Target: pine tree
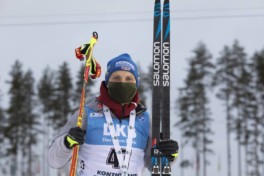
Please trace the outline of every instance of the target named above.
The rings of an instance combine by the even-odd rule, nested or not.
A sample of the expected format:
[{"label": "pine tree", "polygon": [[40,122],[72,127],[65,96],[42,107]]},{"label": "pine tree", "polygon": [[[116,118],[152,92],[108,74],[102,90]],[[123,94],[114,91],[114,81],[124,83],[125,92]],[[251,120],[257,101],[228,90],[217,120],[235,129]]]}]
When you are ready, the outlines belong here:
[{"label": "pine tree", "polygon": [[[42,110],[46,111],[52,130],[56,131],[65,124],[69,115],[71,115],[72,109],[72,95],[73,97],[72,88],[72,80],[70,74],[70,70],[67,63],[65,61],[59,68],[57,72],[55,74],[51,72],[46,71],[46,72],[42,78],[41,82],[39,85],[39,95],[40,99],[44,106]],[[58,170],[58,176],[62,172],[63,168]],[[54,82],[54,86],[53,84],[53,80],[50,74],[55,77]],[[51,104],[47,102],[50,100]],[[45,99],[44,96],[48,96]]]},{"label": "pine tree", "polygon": [[221,50],[220,56],[217,60],[215,65],[217,65],[217,67],[213,81],[213,85],[214,87],[218,87],[218,92],[216,95],[220,100],[224,101],[225,108],[226,114],[227,145],[227,176],[231,176],[231,170],[232,166],[231,159],[231,146],[230,142],[231,128],[232,115],[231,111],[232,107],[231,102],[235,84],[234,86],[235,81],[234,76],[234,72],[236,65],[232,58],[232,53],[231,49],[227,46],[226,45],[222,51]]},{"label": "pine tree", "polygon": [[262,176],[264,173],[264,111],[262,107],[264,106],[264,95],[263,91],[264,85],[264,48],[259,52],[258,52],[254,55],[252,59],[255,60],[255,71],[257,72],[256,76],[257,82],[257,91],[259,96],[260,116],[260,125],[261,123],[260,129],[261,133],[260,142],[260,150],[262,154],[262,158],[261,162],[262,168]]},{"label": "pine tree", "polygon": [[[35,115],[34,110],[36,105],[33,99],[34,95],[34,79],[31,71],[24,73],[22,69],[22,64],[17,60],[13,66],[12,66],[10,74],[12,80],[8,82],[10,85],[9,93],[10,97],[10,102],[9,106],[7,110],[7,123],[5,129],[5,137],[8,141],[9,145],[7,147],[7,155],[11,156],[12,164],[12,168],[11,172],[15,174],[18,172],[18,167],[20,167],[19,171],[23,175],[32,175],[31,169],[32,159],[32,146],[37,143],[37,133],[39,132],[37,129],[38,122]],[[21,160],[21,164],[18,165],[18,156],[23,156]]]},{"label": "pine tree", "polygon": [[[264,117],[264,113],[263,109],[264,101],[264,95],[263,91],[264,85],[264,71],[263,73],[264,65],[264,50],[255,53],[251,60],[252,64],[250,72],[252,73],[254,82],[252,86],[253,88],[251,92],[252,101],[251,106],[247,106],[252,108],[251,109],[251,114],[249,117],[250,128],[248,130],[251,134],[248,138],[249,142],[249,146],[247,154],[248,154],[248,160],[247,162],[250,167],[249,168],[248,173],[252,175],[257,176],[263,175],[264,173]],[[262,174],[261,173],[260,169],[262,164]]]},{"label": "pine tree", "polygon": [[257,69],[249,69],[249,65],[246,60],[246,54],[243,47],[239,45],[238,41],[235,41],[232,47],[224,47],[220,57],[217,61],[218,68],[215,75],[215,79],[214,85],[219,86],[219,91],[217,97],[224,101],[225,101],[226,110],[227,126],[227,153],[228,175],[231,175],[231,152],[230,138],[231,132],[236,133],[236,138],[238,143],[237,153],[238,151],[238,173],[240,176],[242,171],[241,154],[241,145],[244,145],[245,151],[245,162],[246,160],[245,169],[246,175],[258,175],[257,166],[258,161],[258,157],[256,153],[257,149],[257,134],[256,130],[258,129],[257,124],[259,117],[258,118],[259,111],[255,88],[255,79],[252,74]]},{"label": "pine tree", "polygon": [[23,131],[24,133],[23,124],[23,118],[20,111],[23,109],[24,105],[24,96],[22,91],[20,90],[23,90],[23,80],[24,74],[22,70],[22,64],[18,61],[17,60],[13,66],[12,66],[10,74],[12,80],[8,82],[10,85],[9,93],[10,97],[10,103],[7,112],[8,117],[7,118],[7,125],[5,129],[5,137],[8,141],[9,145],[7,147],[7,155],[11,157],[12,163],[12,171],[15,175],[18,169],[18,154],[20,149],[21,149],[23,142]]},{"label": "pine tree", "polygon": [[55,74],[53,72],[48,66],[44,71],[42,76],[38,84],[38,98],[40,102],[43,120],[43,160],[42,165],[43,175],[49,175],[49,170],[48,166],[46,162],[47,160],[46,156],[47,156],[48,147],[50,144],[51,129],[50,127],[52,123],[51,123],[53,111],[54,91],[54,79],[53,75]]},{"label": "pine tree", "polygon": [[[152,70],[152,65],[151,65],[147,67],[147,71],[146,72],[142,69],[139,66],[139,74],[140,76],[139,81],[140,85],[138,89],[138,91],[140,95],[140,100],[143,105],[147,107],[147,101],[151,101],[151,99],[148,100],[147,96],[148,97],[152,98],[151,97],[153,96],[148,96],[149,95],[147,94],[152,95],[152,74],[153,68]],[[139,63],[138,65],[140,65]]]},{"label": "pine tree", "polygon": [[140,97],[140,101],[145,107],[146,105],[147,97],[146,95],[148,89],[149,91],[151,84],[150,86],[151,82],[149,81],[151,77],[150,74],[153,74],[150,72],[144,72],[140,66],[140,64],[136,64],[138,65],[139,75],[140,75],[139,84],[140,82],[138,90]]},{"label": "pine tree", "polygon": [[35,91],[34,88],[34,80],[33,75],[31,70],[28,70],[25,74],[23,78],[23,89],[20,91],[23,93],[24,97],[24,105],[20,112],[21,112],[23,120],[23,132],[22,136],[23,140],[22,145],[22,153],[24,157],[22,158],[25,160],[26,166],[24,173],[24,175],[28,175],[29,176],[34,175],[32,172],[32,165],[36,158],[34,157],[33,156],[34,152],[32,147],[37,144],[37,136],[39,132],[40,132],[38,128],[39,124],[40,124],[34,109],[36,109]]},{"label": "pine tree", "polygon": [[192,166],[192,162],[190,159],[186,158],[184,158],[184,150],[185,148],[188,144],[189,139],[193,137],[194,134],[193,133],[189,125],[191,123],[191,119],[189,114],[191,103],[192,102],[189,96],[188,95],[188,89],[186,88],[180,88],[179,91],[179,97],[176,102],[178,110],[179,110],[179,114],[180,120],[173,126],[180,126],[182,139],[181,138],[180,144],[181,144],[180,148],[181,152],[180,151],[181,159],[180,165],[181,169],[181,175],[183,176],[184,174],[184,169],[185,169]]},{"label": "pine tree", "polygon": [[[212,78],[212,73],[214,66],[211,62],[212,55],[207,51],[206,46],[201,42],[194,51],[195,56],[188,61],[190,66],[188,75],[185,81],[185,87],[181,89],[181,96],[179,100],[180,113],[181,117],[180,121],[177,123],[180,127],[183,133],[183,137],[187,140],[183,142],[189,143],[190,141],[195,151],[197,167],[198,165],[198,168],[201,162],[201,157],[202,155],[203,169],[203,175],[206,176],[207,172],[206,168],[209,162],[207,155],[213,152],[209,147],[212,142],[209,136],[213,134],[210,126],[212,121],[211,117],[211,113],[209,107],[209,100],[207,96],[207,93],[210,87],[210,83]],[[197,176],[200,174],[199,168],[195,171]]]},{"label": "pine tree", "polygon": [[63,126],[66,122],[68,116],[71,112],[72,111],[71,107],[72,93],[72,80],[70,76],[70,71],[66,62],[64,62],[59,68],[58,72],[57,73],[57,77],[55,82],[54,97],[53,104],[52,104],[54,115],[53,113],[52,120],[52,125],[55,130],[59,127]]},{"label": "pine tree", "polygon": [[6,174],[6,167],[4,163],[4,162],[6,158],[6,154],[5,145],[6,147],[5,139],[4,135],[6,126],[6,115],[3,108],[2,109],[1,103],[2,99],[1,98],[2,96],[1,91],[0,89],[0,123],[1,121],[0,126],[0,143],[2,144],[0,150],[0,156],[1,160],[0,165],[0,172],[4,174]]},{"label": "pine tree", "polygon": [[[53,77],[54,73],[49,67],[46,67],[43,72],[43,74],[38,84],[38,96],[42,106],[42,113],[47,114],[50,114],[52,111],[52,102],[54,99],[54,75]],[[49,115],[48,115],[46,121],[50,120],[48,119]]]},{"label": "pine tree", "polygon": [[231,76],[234,82],[233,83],[234,86],[232,91],[233,97],[231,101],[231,106],[234,111],[234,117],[232,122],[230,126],[231,132],[232,132],[236,133],[238,158],[238,173],[240,176],[242,171],[241,154],[241,144],[247,142],[242,140],[243,138],[243,133],[246,133],[247,124],[246,121],[247,123],[248,114],[247,110],[248,106],[244,106],[247,104],[250,87],[251,77],[249,70],[247,69],[248,65],[246,60],[247,60],[246,56],[247,57],[243,47],[240,46],[238,41],[234,41],[234,42],[230,51],[231,52],[230,59],[235,66],[233,69],[233,74],[229,76]]},{"label": "pine tree", "polygon": [[[1,120],[0,127],[0,143],[3,144],[4,142],[4,129],[5,125],[4,124],[6,119],[5,118],[4,111],[0,105],[0,122]],[[3,148],[0,148],[0,156],[3,157],[4,155]]]}]

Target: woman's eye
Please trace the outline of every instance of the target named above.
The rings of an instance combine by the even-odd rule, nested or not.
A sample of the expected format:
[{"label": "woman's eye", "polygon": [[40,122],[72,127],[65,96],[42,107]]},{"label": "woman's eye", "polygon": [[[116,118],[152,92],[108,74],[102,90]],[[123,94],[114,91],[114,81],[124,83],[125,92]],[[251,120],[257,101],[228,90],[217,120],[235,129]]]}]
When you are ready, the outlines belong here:
[{"label": "woman's eye", "polygon": [[129,81],[130,81],[134,80],[130,77],[127,77],[128,82]]},{"label": "woman's eye", "polygon": [[115,76],[111,78],[113,79],[111,80],[119,80],[119,76]]}]

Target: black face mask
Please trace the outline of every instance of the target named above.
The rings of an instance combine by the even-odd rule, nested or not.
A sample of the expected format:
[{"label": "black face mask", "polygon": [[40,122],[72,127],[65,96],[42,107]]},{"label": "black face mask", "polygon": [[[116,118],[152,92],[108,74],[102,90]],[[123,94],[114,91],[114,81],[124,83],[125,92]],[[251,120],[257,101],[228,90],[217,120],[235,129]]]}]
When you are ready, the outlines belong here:
[{"label": "black face mask", "polygon": [[108,93],[111,98],[115,101],[119,103],[127,103],[131,102],[131,101],[134,97],[137,91],[136,84],[137,83],[133,83],[115,82],[109,82],[108,85]]}]

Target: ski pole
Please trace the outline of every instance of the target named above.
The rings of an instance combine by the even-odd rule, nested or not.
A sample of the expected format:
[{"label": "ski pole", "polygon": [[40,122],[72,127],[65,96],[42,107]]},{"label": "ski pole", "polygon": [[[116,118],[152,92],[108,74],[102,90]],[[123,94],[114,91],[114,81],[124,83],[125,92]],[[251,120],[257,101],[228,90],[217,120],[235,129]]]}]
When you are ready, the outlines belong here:
[{"label": "ski pole", "polygon": [[[97,42],[98,38],[98,36],[97,32],[93,32],[93,35],[91,39],[90,40],[89,44],[85,44],[75,50],[76,56],[76,57],[82,61],[84,58],[85,56],[86,60],[85,62],[84,79],[82,89],[82,91],[79,108],[79,112],[77,120],[77,126],[81,128],[82,128],[82,123],[83,115],[85,100],[85,89],[88,82],[89,74],[92,74],[96,76],[94,77],[99,77],[101,73],[101,69],[96,68],[96,66],[100,67],[99,63],[98,65],[93,55],[93,52],[94,46]],[[70,169],[70,176],[75,176],[76,174],[76,170],[78,157],[79,145],[75,145],[72,152],[71,166]],[[99,73],[98,71],[99,69]]]}]

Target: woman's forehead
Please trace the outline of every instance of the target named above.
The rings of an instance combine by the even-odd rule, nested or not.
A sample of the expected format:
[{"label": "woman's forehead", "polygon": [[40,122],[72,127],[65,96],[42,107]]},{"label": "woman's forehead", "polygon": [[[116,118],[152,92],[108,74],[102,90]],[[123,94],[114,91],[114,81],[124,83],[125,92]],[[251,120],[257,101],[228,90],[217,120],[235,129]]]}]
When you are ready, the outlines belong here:
[{"label": "woman's forehead", "polygon": [[111,76],[117,75],[124,76],[135,76],[133,74],[127,71],[119,70],[114,72],[113,72]]}]

